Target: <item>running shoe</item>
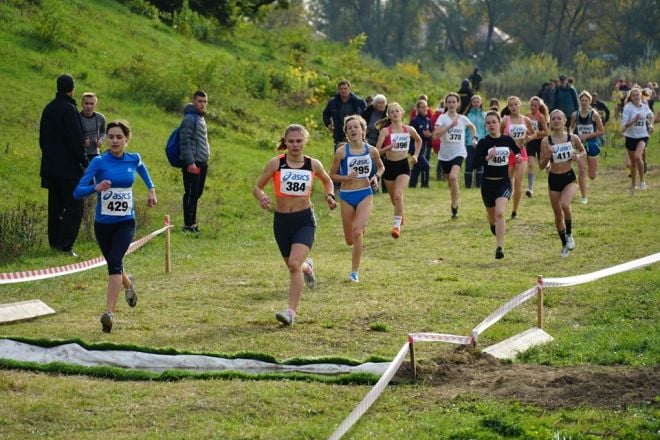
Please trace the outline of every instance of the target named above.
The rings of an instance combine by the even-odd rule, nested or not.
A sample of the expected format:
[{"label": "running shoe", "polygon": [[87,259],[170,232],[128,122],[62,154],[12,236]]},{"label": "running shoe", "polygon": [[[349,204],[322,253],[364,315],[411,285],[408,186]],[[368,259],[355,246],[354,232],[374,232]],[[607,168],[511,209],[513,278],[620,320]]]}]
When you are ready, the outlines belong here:
[{"label": "running shoe", "polygon": [[102,331],[106,333],[110,333],[113,325],[113,315],[109,312],[104,312],[101,317],[100,321],[102,325]]},{"label": "running shoe", "polygon": [[310,257],[306,258],[305,263],[308,264],[311,270],[309,274],[307,274],[303,272],[305,285],[309,288],[311,289],[315,288],[316,284],[316,278],[313,269],[313,263],[312,259]]},{"label": "running shoe", "polygon": [[580,203],[584,205],[588,204],[588,198],[586,197],[582,197],[581,196]]},{"label": "running shoe", "polygon": [[134,277],[133,275],[129,275],[127,276],[130,282],[130,287],[125,289],[125,298],[128,305],[132,308],[136,307],[137,302],[138,298],[135,290]]},{"label": "running shoe", "polygon": [[391,232],[391,236],[395,239],[398,239],[400,236],[400,228],[396,227],[393,227]]},{"label": "running shoe", "polygon": [[563,246],[562,249],[561,253],[561,257],[564,258],[568,257],[569,253],[569,251],[568,246]]},{"label": "running shoe", "polygon": [[643,191],[648,189],[648,187],[645,181],[641,181],[643,182],[640,182],[640,187],[639,185],[640,190],[642,190]]},{"label": "running shoe", "polygon": [[515,211],[514,210],[511,214],[511,220],[513,220],[517,219],[517,212]]},{"label": "running shoe", "polygon": [[528,198],[532,198],[533,196],[533,191],[530,189],[526,190],[526,193],[525,193]]},{"label": "running shoe", "polygon": [[576,245],[574,240],[572,236],[572,234],[567,234],[566,237],[567,244],[566,245],[567,249],[572,251],[573,250],[575,249]]},{"label": "running shoe", "polygon": [[290,326],[294,324],[295,317],[293,312],[289,309],[286,309],[276,314],[276,319],[285,325]]},{"label": "running shoe", "polygon": [[502,259],[504,258],[504,254],[502,249],[503,248],[498,246],[495,253],[495,258],[498,259]]},{"label": "running shoe", "polygon": [[451,211],[452,213],[451,218],[453,219],[457,219],[459,217],[458,212],[458,207],[451,207]]},{"label": "running shoe", "polygon": [[360,283],[359,282],[358,272],[350,272],[349,277],[348,276],[349,281],[356,283]]}]

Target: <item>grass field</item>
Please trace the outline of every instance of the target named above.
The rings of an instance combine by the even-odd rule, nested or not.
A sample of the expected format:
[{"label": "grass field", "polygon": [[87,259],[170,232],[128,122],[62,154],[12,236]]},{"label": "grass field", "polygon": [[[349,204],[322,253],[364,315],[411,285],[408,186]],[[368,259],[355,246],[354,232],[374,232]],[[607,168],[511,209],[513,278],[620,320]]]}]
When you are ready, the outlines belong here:
[{"label": "grass field", "polygon": [[[493,259],[494,241],[488,230],[478,190],[461,190],[460,220],[450,220],[447,185],[432,180],[432,189],[406,192],[406,225],[398,242],[388,237],[392,210],[387,196],[377,195],[366,237],[365,256],[359,286],[347,283],[351,252],[343,242],[338,212],[328,212],[317,194],[318,237],[313,249],[319,280],[317,289],[303,294],[295,327],[281,328],[273,316],[286,302],[287,276],[272,238],[270,213],[260,212],[256,202],[244,209],[256,212],[254,219],[230,225],[212,220],[204,209],[213,197],[202,199],[202,233],[197,237],[173,233],[173,273],[164,274],[163,239],[157,239],[126,259],[127,269],[136,274],[141,300],[135,311],[120,304],[113,334],[101,334],[98,318],[104,302],[104,269],[38,282],[3,286],[5,302],[40,298],[59,312],[54,316],[3,326],[2,335],[58,339],[80,338],[89,343],[108,342],[203,352],[235,353],[241,351],[264,352],[281,359],[300,356],[340,356],[361,359],[374,354],[392,358],[411,331],[430,331],[468,335],[473,327],[505,301],[534,284],[537,274],[552,277],[582,274],[655,253],[660,236],[656,227],[659,213],[657,167],[651,166],[648,179],[652,189],[629,198],[618,149],[609,149],[601,175],[590,187],[589,205],[573,204],[577,249],[562,260],[542,177],[534,198],[522,200],[519,220],[507,222],[506,257],[501,262]],[[90,438],[109,433],[117,437],[321,438],[327,436],[367,391],[366,387],[291,382],[185,381],[173,383],[117,382],[76,376],[64,377],[5,370],[0,388],[11,398],[0,413],[0,432],[9,437],[19,438],[29,432],[54,437]],[[573,438],[621,437],[650,439],[658,432],[656,399],[645,403],[634,398],[624,407],[587,400],[550,409],[459,389],[448,399],[433,367],[454,356],[454,346],[416,344],[424,377],[416,384],[403,382],[387,391],[351,433],[352,438],[498,438],[506,433],[523,438],[550,438],[557,433]],[[623,365],[626,372],[644,370],[657,382],[659,273],[657,265],[580,286],[546,290],[546,329],[557,341],[529,353],[524,361],[568,368]],[[482,336],[478,345],[484,347],[535,325],[535,306],[530,303],[511,313]],[[60,257],[48,255],[19,262],[24,269],[65,263]],[[94,243],[84,242],[79,249],[86,258],[98,255]],[[650,150],[649,163],[655,163],[658,154]]]},{"label": "grass field", "polygon": [[[47,194],[38,187],[38,121],[41,108],[52,96],[56,76],[65,71],[75,74],[79,92],[92,89],[100,95],[99,109],[110,119],[128,118],[136,132],[128,150],[140,151],[158,188],[159,206],[140,215],[139,237],[160,227],[166,213],[180,227],[182,191],[179,172],[167,165],[162,149],[168,134],[179,121],[178,105],[196,86],[209,90],[212,157],[206,191],[200,203],[200,236],[186,236],[176,227],[172,237],[172,273],[164,274],[164,241],[161,236],[125,259],[126,269],[135,275],[140,300],[135,310],[120,302],[112,334],[101,333],[99,318],[105,303],[106,273],[104,268],[42,281],[0,286],[3,303],[39,298],[57,311],[56,315],[0,326],[0,336],[52,341],[78,339],[88,344],[106,343],[201,353],[258,352],[282,359],[329,356],[363,360],[373,355],[392,359],[411,332],[429,331],[464,335],[507,300],[535,284],[537,275],[560,277],[591,272],[660,252],[660,143],[655,133],[648,150],[650,190],[628,197],[622,140],[611,122],[598,180],[590,182],[589,204],[573,203],[576,250],[562,260],[543,173],[539,171],[534,199],[523,198],[517,221],[508,221],[504,260],[494,260],[495,241],[489,231],[478,189],[460,189],[460,219],[451,221],[447,183],[432,180],[431,188],[406,191],[406,222],[400,240],[390,238],[392,209],[387,195],[377,195],[367,231],[359,285],[347,283],[351,250],[344,244],[339,211],[328,212],[318,186],[313,198],[319,228],[312,253],[320,282],[314,291],[304,291],[295,327],[280,327],[273,315],[285,306],[288,277],[272,235],[272,214],[261,210],[249,192],[287,123],[304,122],[313,134],[307,152],[330,167],[331,135],[319,125],[323,103],[339,76],[351,78],[359,94],[382,92],[407,106],[420,89],[447,92],[422,79],[362,60],[355,49],[310,40],[307,34],[242,27],[217,46],[184,39],[163,24],[134,15],[116,1],[43,1],[43,8],[19,0],[0,3],[0,58],[17,61],[0,64],[0,93],[8,111],[0,112],[0,209],[3,214],[21,202],[35,201],[42,217]],[[407,379],[408,364],[347,437],[397,439],[595,439],[608,438],[655,439],[660,431],[658,404],[660,266],[655,265],[575,287],[545,290],[546,330],[556,341],[530,351],[509,364],[443,344],[417,344],[420,379],[414,383]],[[199,438],[262,439],[327,438],[369,390],[368,386],[285,380],[114,380],[82,374],[47,373],[7,368],[0,370],[0,438]],[[535,326],[534,303],[515,310],[479,337],[479,349]],[[36,220],[42,246],[0,265],[0,272],[45,268],[74,262],[45,248],[44,220]],[[100,255],[96,243],[83,233],[74,248],[86,259]],[[53,16],[72,25],[55,29],[65,46],[43,42]],[[75,30],[99,22],[100,38],[81,38]],[[137,183],[137,203],[144,202],[146,193]],[[126,29],[130,29],[131,50],[126,50]]]}]

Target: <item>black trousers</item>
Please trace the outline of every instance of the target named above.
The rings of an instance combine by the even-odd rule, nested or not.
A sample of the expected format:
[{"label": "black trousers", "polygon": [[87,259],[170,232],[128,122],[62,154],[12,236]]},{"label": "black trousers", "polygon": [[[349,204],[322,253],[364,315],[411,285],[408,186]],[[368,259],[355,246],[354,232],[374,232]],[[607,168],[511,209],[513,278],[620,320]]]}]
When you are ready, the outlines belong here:
[{"label": "black trousers", "polygon": [[78,179],[47,178],[48,192],[48,239],[50,247],[64,251],[71,251],[78,235],[83,214],[83,200],[77,200],[73,198],[73,192],[78,183]]},{"label": "black trousers", "polygon": [[197,224],[197,207],[199,198],[202,196],[208,168],[207,164],[203,163],[197,163],[197,165],[200,169],[200,174],[195,174],[189,173],[186,169],[186,167],[182,168],[182,172],[184,188],[183,204],[184,222],[185,226],[193,226]]}]

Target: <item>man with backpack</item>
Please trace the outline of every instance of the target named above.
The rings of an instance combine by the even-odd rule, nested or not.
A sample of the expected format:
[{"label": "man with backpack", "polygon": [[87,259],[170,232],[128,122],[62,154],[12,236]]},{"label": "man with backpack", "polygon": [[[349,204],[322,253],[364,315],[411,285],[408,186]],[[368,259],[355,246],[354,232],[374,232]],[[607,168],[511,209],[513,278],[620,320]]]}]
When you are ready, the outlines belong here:
[{"label": "man with backpack", "polygon": [[205,115],[208,103],[208,98],[206,92],[199,90],[193,94],[192,103],[187,104],[184,110],[184,116],[179,129],[180,147],[180,156],[184,188],[183,202],[184,224],[183,231],[198,233],[199,229],[197,223],[197,211],[198,201],[203,192],[208,168],[208,161],[210,153]]}]

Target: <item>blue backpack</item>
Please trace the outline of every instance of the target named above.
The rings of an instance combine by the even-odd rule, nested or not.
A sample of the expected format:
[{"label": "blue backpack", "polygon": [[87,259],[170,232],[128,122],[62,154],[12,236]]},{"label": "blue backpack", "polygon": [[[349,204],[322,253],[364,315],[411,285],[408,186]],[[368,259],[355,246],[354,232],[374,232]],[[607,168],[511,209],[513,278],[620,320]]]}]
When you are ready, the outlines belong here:
[{"label": "blue backpack", "polygon": [[[166,144],[165,151],[167,158],[171,166],[179,168],[183,168],[185,164],[180,158],[181,149],[180,148],[180,130],[181,126],[180,125],[173,130],[168,139]],[[195,113],[191,113],[194,119],[194,126],[193,133],[196,131],[197,117]]]}]

